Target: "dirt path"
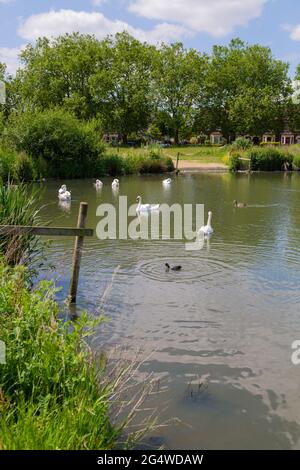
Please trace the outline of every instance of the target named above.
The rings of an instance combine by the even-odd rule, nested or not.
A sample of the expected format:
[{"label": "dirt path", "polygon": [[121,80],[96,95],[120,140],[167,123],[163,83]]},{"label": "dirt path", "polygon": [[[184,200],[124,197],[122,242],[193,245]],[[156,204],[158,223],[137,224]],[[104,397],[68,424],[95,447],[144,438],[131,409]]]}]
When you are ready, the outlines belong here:
[{"label": "dirt path", "polygon": [[[220,163],[203,163],[198,161],[188,160],[183,160],[179,161],[179,167],[178,165],[179,170],[183,170],[187,171],[189,170],[208,171],[227,171],[228,167],[224,164]],[[176,166],[176,160],[173,160],[174,166]]]}]

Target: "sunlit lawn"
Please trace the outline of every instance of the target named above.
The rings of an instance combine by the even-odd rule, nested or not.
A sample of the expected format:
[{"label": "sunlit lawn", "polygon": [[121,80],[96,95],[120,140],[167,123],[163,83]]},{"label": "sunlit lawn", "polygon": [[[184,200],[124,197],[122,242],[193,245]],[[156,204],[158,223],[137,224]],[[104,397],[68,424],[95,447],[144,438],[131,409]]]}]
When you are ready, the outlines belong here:
[{"label": "sunlit lawn", "polygon": [[[180,160],[193,161],[198,161],[202,163],[223,163],[222,160],[228,150],[226,146],[222,147],[206,147],[194,146],[196,147],[182,146],[178,147],[174,146],[175,147],[162,148],[161,151],[163,155],[172,157],[175,161],[178,153],[180,154]],[[119,153],[124,156],[129,155],[138,155],[148,151],[150,149],[146,147],[139,148],[121,147],[108,147],[107,152],[111,154],[114,153]]]}]

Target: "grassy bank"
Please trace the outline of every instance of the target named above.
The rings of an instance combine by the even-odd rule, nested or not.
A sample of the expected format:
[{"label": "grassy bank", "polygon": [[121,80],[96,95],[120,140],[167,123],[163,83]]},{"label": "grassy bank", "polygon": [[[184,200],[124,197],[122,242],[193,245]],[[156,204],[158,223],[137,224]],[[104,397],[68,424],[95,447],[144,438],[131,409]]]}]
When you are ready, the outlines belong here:
[{"label": "grassy bank", "polygon": [[[228,147],[190,146],[173,146],[175,147],[161,148],[160,151],[162,156],[165,157],[170,158],[174,161],[177,157],[177,154],[180,153],[180,160],[189,161],[196,161],[200,163],[222,163],[222,160],[228,151]],[[108,154],[116,153],[126,158],[130,158],[140,156],[145,156],[149,150],[148,151],[148,147],[140,148],[136,148],[120,147],[117,149],[108,146],[107,151]]]},{"label": "grassy bank", "polygon": [[107,380],[104,360],[94,356],[87,344],[86,339],[103,320],[89,320],[84,312],[77,321],[72,323],[59,317],[59,308],[54,299],[55,289],[51,283],[43,282],[30,292],[26,286],[26,269],[22,267],[9,267],[0,259],[0,338],[6,345],[6,364],[0,364],[0,449],[50,449],[106,449],[129,446],[128,442],[135,443],[136,434],[126,434],[125,444],[121,446],[120,441],[124,429],[133,416],[134,403],[119,424],[114,423],[114,416],[124,404],[118,397],[121,382],[128,382],[128,369],[121,369]]},{"label": "grassy bank", "polygon": [[[53,283],[44,281],[32,289],[32,277],[34,273],[33,255],[42,256],[43,250],[36,238],[26,235],[16,238],[10,235],[1,235],[0,242],[0,347],[6,345],[6,363],[0,363],[0,450],[29,449],[109,449],[117,447],[126,447],[136,442],[150,424],[145,421],[131,434],[126,427],[136,418],[136,412],[151,387],[151,381],[140,391],[131,392],[130,384],[136,364],[123,360],[108,363],[103,355],[97,357],[90,349],[88,339],[102,323],[103,317],[91,320],[84,311],[77,320],[72,322],[62,316],[61,308],[55,300],[56,289]],[[38,203],[34,192],[22,185],[0,187],[0,224],[13,224],[30,225],[38,222],[36,207]]]},{"label": "grassy bank", "polygon": [[274,171],[293,170],[297,171],[300,170],[300,145],[295,145],[291,146],[287,146],[275,147],[271,146],[261,147],[252,147],[246,150],[240,149],[239,150],[231,148],[225,156],[223,160],[229,167],[230,171],[241,171],[245,170],[256,171]]}]

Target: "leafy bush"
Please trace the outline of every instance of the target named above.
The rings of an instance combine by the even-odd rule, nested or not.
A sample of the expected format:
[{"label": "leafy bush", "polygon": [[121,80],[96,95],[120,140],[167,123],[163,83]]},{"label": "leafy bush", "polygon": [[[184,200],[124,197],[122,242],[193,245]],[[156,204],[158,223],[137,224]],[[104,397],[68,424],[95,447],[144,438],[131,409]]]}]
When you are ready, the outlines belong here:
[{"label": "leafy bush", "polygon": [[98,172],[100,176],[103,175],[115,176],[119,175],[124,174],[124,161],[123,157],[117,154],[109,154],[111,155],[106,155],[101,161],[99,166],[99,170]]},{"label": "leafy bush", "polygon": [[198,144],[198,140],[197,137],[194,136],[190,138],[190,144],[192,145],[196,145]]},{"label": "leafy bush", "polygon": [[228,157],[228,161],[229,171],[234,172],[238,171],[242,169],[242,165],[241,160],[240,161],[241,156],[239,153],[233,152],[231,153],[230,153]]},{"label": "leafy bush", "polygon": [[18,153],[13,150],[5,148],[0,148],[0,179],[4,182],[11,181],[14,179],[15,173],[15,166],[17,158],[17,154]]},{"label": "leafy bush", "polygon": [[249,152],[250,164],[251,170],[256,171],[279,171],[283,169],[286,165],[289,166],[291,165],[293,160],[293,156],[285,152],[271,147],[254,149]]},{"label": "leafy bush", "polygon": [[244,137],[238,137],[231,145],[232,149],[237,150],[246,150],[250,149],[253,145],[251,141],[248,139]]},{"label": "leafy bush", "polygon": [[293,165],[293,169],[299,171],[300,169],[300,155],[294,155],[292,165]]},{"label": "leafy bush", "polygon": [[38,111],[33,114],[27,113],[21,114],[12,118],[7,132],[9,141],[12,142],[18,151],[24,151],[33,158],[35,164],[41,157],[46,162],[48,170],[48,174],[43,176],[71,178],[94,176],[99,158],[104,153],[104,146],[100,143],[99,136],[91,124],[82,124],[75,116],[61,109],[54,109],[41,112]]},{"label": "leafy bush", "polygon": [[98,175],[104,175],[115,176],[125,174],[130,174],[161,173],[174,171],[174,167],[172,159],[169,157],[165,157],[161,156],[161,152],[157,153],[157,151],[152,149],[150,152],[145,155],[128,155],[122,156],[119,154],[115,154],[105,155],[101,160],[98,169]]},{"label": "leafy bush", "polygon": [[153,146],[149,147],[148,155],[149,159],[156,160],[160,160],[162,156],[162,152],[160,147],[156,146]]},{"label": "leafy bush", "polygon": [[16,181],[24,181],[24,182],[33,180],[34,178],[34,168],[32,160],[26,153],[22,152],[17,155],[14,171]]}]

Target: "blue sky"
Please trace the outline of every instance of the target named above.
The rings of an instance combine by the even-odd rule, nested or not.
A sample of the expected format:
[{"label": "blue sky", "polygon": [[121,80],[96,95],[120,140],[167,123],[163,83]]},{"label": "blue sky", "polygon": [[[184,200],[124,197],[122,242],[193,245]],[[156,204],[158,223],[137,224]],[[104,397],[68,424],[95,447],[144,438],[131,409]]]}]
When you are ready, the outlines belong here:
[{"label": "blue sky", "polygon": [[186,46],[209,52],[213,44],[227,44],[232,37],[238,37],[251,43],[256,42],[270,46],[275,56],[290,63],[292,77],[296,67],[300,62],[300,0],[294,0],[25,0],[0,0],[0,61],[6,62],[10,71],[14,72],[17,66],[17,56],[20,49],[29,42],[33,43],[38,36],[45,35],[51,37],[76,30],[81,32],[95,34],[99,39],[110,33],[127,30],[137,38],[158,44],[161,40],[170,42],[180,39]]}]

